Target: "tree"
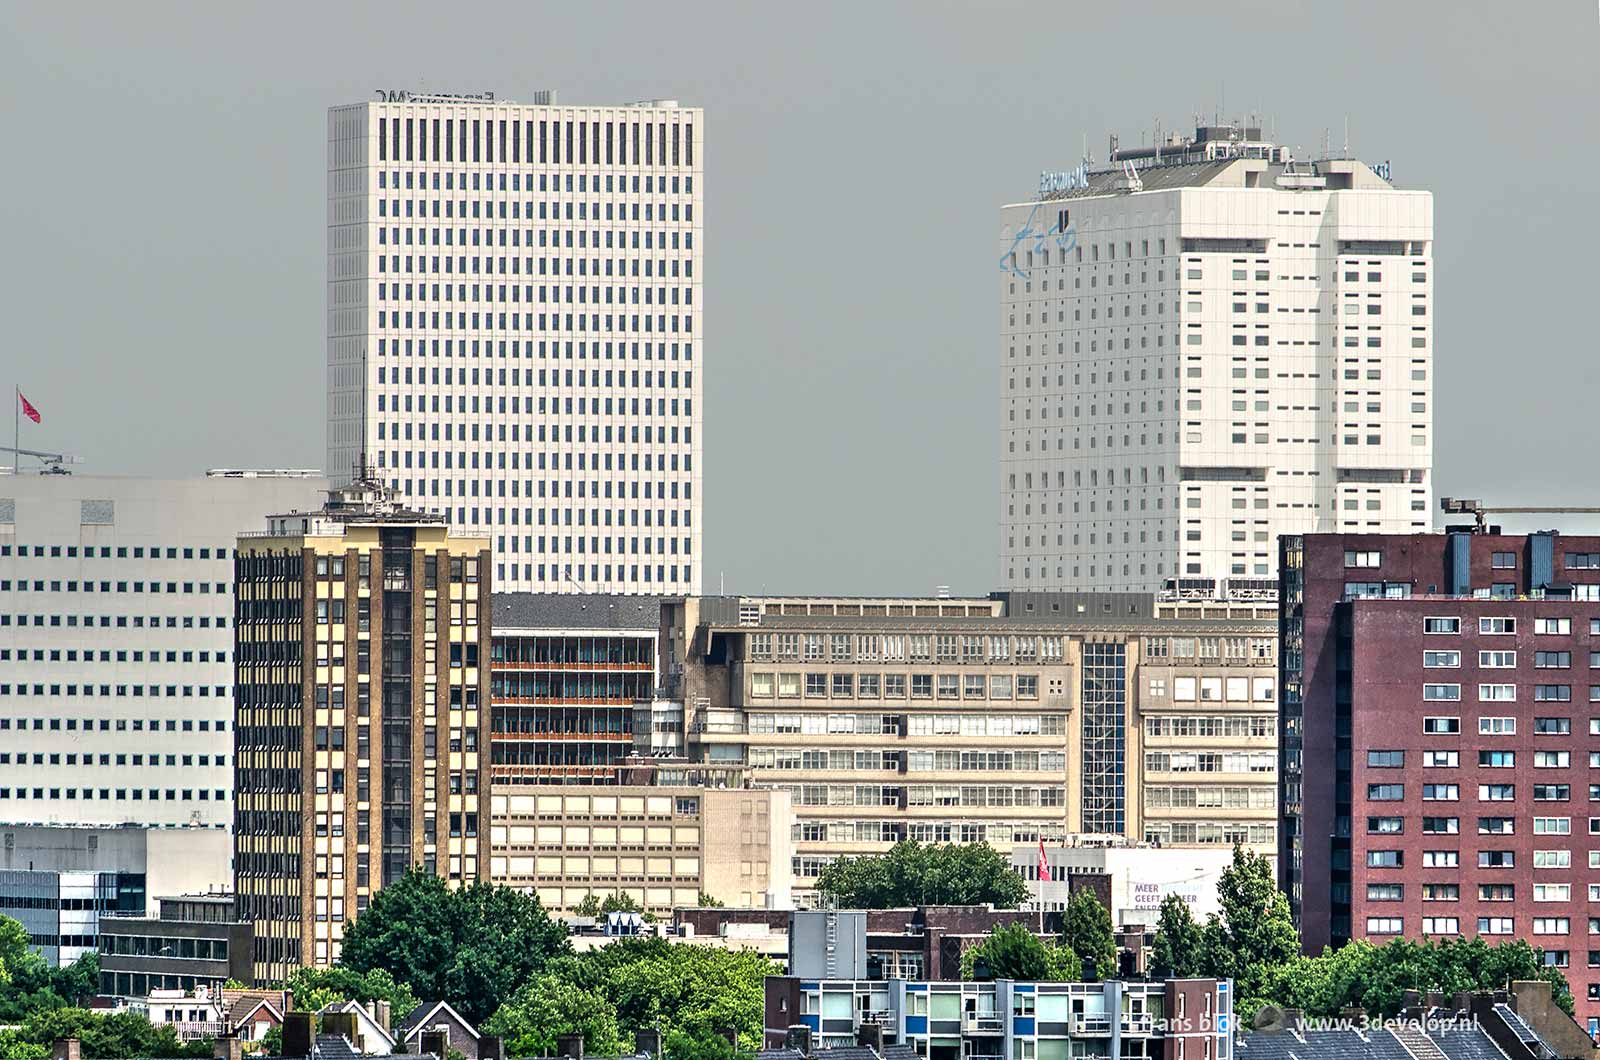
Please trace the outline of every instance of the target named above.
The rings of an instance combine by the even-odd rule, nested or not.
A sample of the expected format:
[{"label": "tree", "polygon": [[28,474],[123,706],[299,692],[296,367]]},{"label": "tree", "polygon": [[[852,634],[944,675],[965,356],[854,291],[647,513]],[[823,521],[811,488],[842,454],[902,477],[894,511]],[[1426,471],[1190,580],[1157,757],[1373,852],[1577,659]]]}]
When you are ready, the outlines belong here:
[{"label": "tree", "polygon": [[0,986],[9,985],[14,977],[16,970],[30,958],[36,957],[29,948],[29,937],[21,922],[9,916],[0,915]]},{"label": "tree", "polygon": [[433,874],[413,870],[378,893],[367,910],[344,928],[341,964],[362,973],[381,968],[428,1000],[446,1000],[469,1021],[481,1023],[538,974],[551,958],[571,951],[563,927],[548,917],[536,898],[506,887],[479,882],[454,890]]},{"label": "tree", "polygon": [[1117,973],[1117,950],[1109,912],[1092,890],[1080,888],[1071,893],[1064,916],[1063,940],[1086,965],[1092,959],[1098,979],[1114,978]]},{"label": "tree", "polygon": [[1202,928],[1195,920],[1188,903],[1177,894],[1168,894],[1161,903],[1151,962],[1151,969],[1165,969],[1176,978],[1189,978],[1199,974],[1202,951]]},{"label": "tree", "polygon": [[1246,1001],[1257,997],[1271,969],[1288,963],[1300,952],[1299,938],[1291,917],[1287,898],[1277,886],[1272,864],[1266,857],[1235,846],[1231,865],[1223,871],[1217,889],[1223,914],[1209,918],[1202,937],[1202,967],[1207,975],[1234,978],[1237,997]]},{"label": "tree", "polygon": [[702,908],[725,908],[725,902],[707,893],[703,892],[699,895],[697,905]]},{"label": "tree", "polygon": [[837,859],[825,866],[816,887],[843,908],[899,908],[921,905],[992,905],[997,908],[1016,908],[1029,894],[1026,883],[999,853],[985,843],[925,846],[915,841],[900,841],[884,855]]},{"label": "tree", "polygon": [[[640,1028],[660,1029],[669,1055],[724,1060],[732,1050],[716,1043],[723,1028],[735,1028],[741,1052],[761,1048],[765,976],[777,973],[776,966],[757,953],[673,943],[657,938],[623,939],[593,951],[552,959],[538,978],[524,987],[484,1025],[507,1038],[508,1050],[527,1055],[551,1035],[584,1032],[587,1048],[616,1034],[618,1044],[630,1044]],[[613,1046],[596,1051],[616,1051]]]},{"label": "tree", "polygon": [[145,1016],[131,1011],[104,1013],[69,1006],[36,1011],[23,1020],[19,1027],[0,1033],[0,1055],[7,1057],[27,1057],[48,1056],[50,1045],[60,1038],[79,1038],[85,1060],[119,1060],[130,1057],[210,1058],[213,1044],[208,1040],[181,1043],[171,1025],[153,1026]]},{"label": "tree", "polygon": [[317,1011],[329,1005],[352,1001],[370,1006],[372,1002],[380,1000],[389,1002],[393,1020],[398,1020],[416,1008],[419,1000],[408,984],[397,982],[390,972],[382,968],[360,972],[345,966],[321,968],[307,966],[296,969],[280,987],[292,993],[296,1008],[303,1011]]},{"label": "tree", "polygon": [[607,998],[553,975],[543,975],[526,985],[496,1011],[482,1026],[483,1032],[503,1037],[507,1055],[524,1056],[542,1056],[553,1054],[559,1035],[583,1033],[586,1054],[615,1055],[623,1049],[615,1009]]},{"label": "tree", "polygon": [[639,913],[648,916],[638,902],[628,895],[617,891],[602,898],[595,892],[591,892],[572,910],[577,916],[599,917],[616,912],[624,912]]},{"label": "tree", "polygon": [[983,942],[964,951],[961,956],[962,979],[973,979],[978,956],[984,957],[991,978],[1021,981],[1073,981],[1080,977],[1082,971],[1080,959],[1070,946],[1044,942],[1023,924],[1015,923],[996,927]]}]

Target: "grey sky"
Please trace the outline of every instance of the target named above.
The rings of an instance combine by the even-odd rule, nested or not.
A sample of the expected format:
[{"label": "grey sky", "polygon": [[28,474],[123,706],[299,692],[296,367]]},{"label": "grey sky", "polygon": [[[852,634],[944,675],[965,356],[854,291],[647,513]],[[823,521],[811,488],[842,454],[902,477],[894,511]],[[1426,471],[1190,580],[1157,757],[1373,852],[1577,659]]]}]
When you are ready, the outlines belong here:
[{"label": "grey sky", "polygon": [[1042,169],[1074,163],[1084,140],[1103,159],[1109,130],[1134,143],[1157,120],[1180,130],[1196,112],[1261,110],[1304,155],[1348,127],[1357,157],[1391,160],[1396,184],[1435,191],[1437,291],[1436,491],[1527,503],[1600,503],[1596,482],[1595,191],[1600,174],[1600,23],[1593,0],[1527,3],[1160,3],[414,4],[169,5],[0,4],[1,386],[15,378],[46,417],[23,444],[83,454],[86,472],[184,474],[212,466],[319,466],[323,459],[324,145],[326,107],[369,98],[376,87],[495,92],[515,100],[552,86],[566,103],[669,97],[706,108],[706,588],[748,592],[986,592],[997,580],[997,206],[1026,197]]}]

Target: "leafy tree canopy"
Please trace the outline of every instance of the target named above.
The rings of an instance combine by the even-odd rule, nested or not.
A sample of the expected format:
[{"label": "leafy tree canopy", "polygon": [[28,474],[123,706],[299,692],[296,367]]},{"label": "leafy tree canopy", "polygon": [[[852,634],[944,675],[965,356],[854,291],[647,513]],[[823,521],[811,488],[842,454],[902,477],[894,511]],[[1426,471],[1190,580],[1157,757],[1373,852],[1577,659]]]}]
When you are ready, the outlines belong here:
[{"label": "leafy tree canopy", "polygon": [[508,1052],[535,1056],[543,1043],[565,1033],[584,1033],[587,1051],[607,1053],[630,1047],[639,1028],[659,1028],[671,1055],[704,1056],[712,1060],[732,1051],[726,1042],[716,1043],[722,1028],[735,1028],[742,1051],[761,1048],[765,976],[778,973],[775,965],[760,954],[669,942],[658,938],[620,940],[594,951],[553,959],[542,974],[519,990],[484,1026],[507,1038]]},{"label": "leafy tree canopy", "polygon": [[15,918],[0,915],[0,1024],[15,1024],[36,1011],[68,1007],[83,1002],[98,991],[98,954],[89,953],[63,968],[54,968],[29,948],[27,932]]},{"label": "leafy tree canopy", "polygon": [[910,840],[896,843],[885,855],[835,859],[824,869],[816,884],[821,893],[832,898],[842,908],[901,908],[922,905],[971,905],[990,904],[998,908],[1015,908],[1029,896],[1026,883],[998,852],[984,842],[965,845],[925,845]]},{"label": "leafy tree canopy", "polygon": [[341,964],[362,973],[382,968],[425,1000],[446,1000],[470,1022],[482,1022],[542,970],[551,958],[570,952],[563,926],[549,918],[536,898],[507,887],[478,882],[455,890],[433,875],[415,870],[377,893],[370,907],[344,929]]},{"label": "leafy tree canopy", "polygon": [[372,1002],[380,1000],[389,1002],[393,1020],[397,1020],[412,1011],[420,1001],[408,984],[397,982],[388,970],[379,968],[360,973],[346,966],[318,967],[299,967],[280,987],[292,993],[296,1009],[304,1011],[317,1011],[331,1004],[353,1001],[369,1006]]},{"label": "leafy tree canopy", "polygon": [[1097,978],[1104,980],[1115,977],[1118,971],[1116,957],[1117,950],[1109,912],[1092,890],[1081,888],[1071,893],[1065,913],[1063,929],[1063,940],[1083,961],[1094,960]]},{"label": "leafy tree canopy", "polygon": [[1043,942],[1023,924],[1011,924],[996,927],[983,942],[964,951],[961,956],[961,972],[963,979],[973,979],[977,958],[983,957],[988,966],[990,978],[1023,981],[1075,981],[1081,976],[1082,966],[1078,956],[1069,945]]},{"label": "leafy tree canopy", "polygon": [[209,1040],[181,1044],[172,1025],[153,1026],[145,1015],[130,1011],[102,1013],[80,1008],[58,1007],[31,1012],[15,1029],[0,1031],[0,1057],[49,1057],[51,1044],[57,1039],[72,1037],[80,1038],[82,1054],[87,1060],[119,1060],[130,1057],[206,1058],[211,1056],[212,1044]]}]

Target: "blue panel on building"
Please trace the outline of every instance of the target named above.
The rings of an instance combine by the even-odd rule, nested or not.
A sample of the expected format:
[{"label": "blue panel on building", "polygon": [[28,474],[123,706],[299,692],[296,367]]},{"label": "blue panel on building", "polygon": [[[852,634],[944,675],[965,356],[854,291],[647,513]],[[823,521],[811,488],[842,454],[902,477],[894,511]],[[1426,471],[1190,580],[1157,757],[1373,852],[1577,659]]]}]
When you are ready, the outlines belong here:
[{"label": "blue panel on building", "polygon": [[1553,550],[1554,536],[1551,532],[1531,534],[1529,539],[1530,549],[1530,584],[1532,588],[1547,588],[1554,581],[1553,568]]},{"label": "blue panel on building", "polygon": [[1013,1034],[1018,1035],[1033,1035],[1035,1032],[1035,1022],[1033,1017],[1014,1017],[1013,1022]]},{"label": "blue panel on building", "polygon": [[912,1016],[909,1015],[905,1017],[906,1034],[911,1035],[921,1035],[927,1033],[927,1017],[922,1015]]},{"label": "blue panel on building", "polygon": [[820,1031],[820,1014],[805,1014],[800,1017],[802,1022],[813,1031]]},{"label": "blue panel on building", "polygon": [[1471,591],[1470,564],[1471,535],[1463,533],[1452,533],[1449,537],[1450,591],[1451,595],[1468,595]]},{"label": "blue panel on building", "polygon": [[1035,993],[1037,989],[1035,984],[1028,984],[1018,983],[1013,986],[1014,993]]}]

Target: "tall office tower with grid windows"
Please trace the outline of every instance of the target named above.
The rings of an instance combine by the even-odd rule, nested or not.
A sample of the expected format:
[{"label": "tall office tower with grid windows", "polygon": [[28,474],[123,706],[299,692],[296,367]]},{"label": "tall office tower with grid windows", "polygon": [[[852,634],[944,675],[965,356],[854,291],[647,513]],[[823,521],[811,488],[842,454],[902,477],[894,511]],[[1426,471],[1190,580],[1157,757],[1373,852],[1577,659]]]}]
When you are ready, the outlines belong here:
[{"label": "tall office tower with grid windows", "polygon": [[1151,148],[1112,150],[1110,167],[1044,174],[1034,199],[1002,208],[1000,251],[1001,583],[1015,590],[1169,591],[1191,597],[1268,598],[1275,592],[1278,534],[1310,532],[1415,532],[1431,526],[1433,417],[1432,193],[1393,187],[1388,166],[1345,159],[1296,161],[1252,127],[1208,126]]},{"label": "tall office tower with grid windows", "polygon": [[606,107],[560,106],[549,92],[524,106],[492,96],[383,92],[376,101],[331,108],[328,126],[328,465],[335,482],[346,482],[364,462],[410,507],[444,515],[452,526],[493,539],[495,587],[507,591],[697,594],[701,586],[703,114],[669,99]]}]

